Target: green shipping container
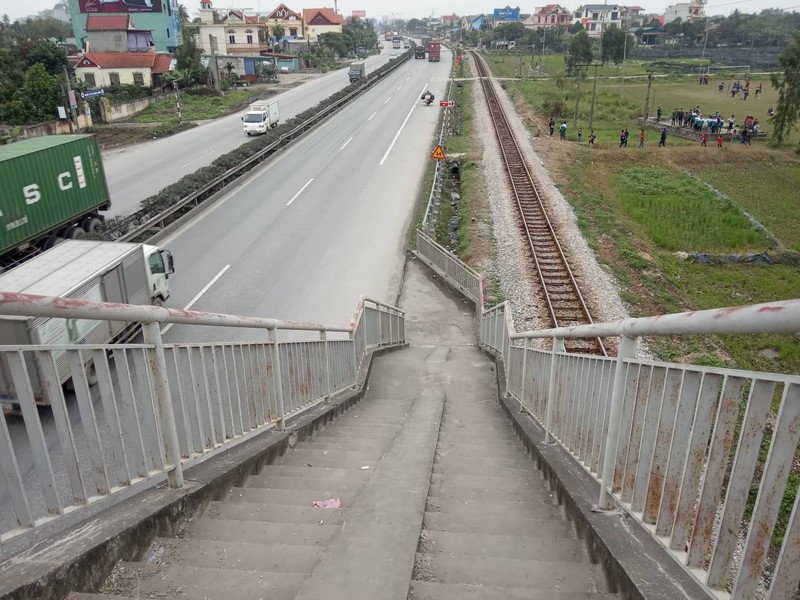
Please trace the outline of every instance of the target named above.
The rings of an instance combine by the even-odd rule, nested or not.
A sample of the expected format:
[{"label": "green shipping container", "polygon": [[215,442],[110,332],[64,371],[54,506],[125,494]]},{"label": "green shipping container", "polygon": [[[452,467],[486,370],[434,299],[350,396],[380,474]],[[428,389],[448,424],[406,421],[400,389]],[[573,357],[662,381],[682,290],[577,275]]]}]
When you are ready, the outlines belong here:
[{"label": "green shipping container", "polygon": [[92,135],[52,135],[0,146],[0,254],[38,238],[48,232],[76,221],[82,216],[110,206],[109,195],[99,149]]}]

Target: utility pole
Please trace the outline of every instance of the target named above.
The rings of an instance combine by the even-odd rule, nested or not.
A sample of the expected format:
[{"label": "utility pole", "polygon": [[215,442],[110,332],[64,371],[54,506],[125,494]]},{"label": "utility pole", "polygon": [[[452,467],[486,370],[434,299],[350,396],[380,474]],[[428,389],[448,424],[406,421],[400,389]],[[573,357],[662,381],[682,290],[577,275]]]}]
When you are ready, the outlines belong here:
[{"label": "utility pole", "polygon": [[179,123],[182,123],[182,115],[180,102],[179,91],[179,85],[176,79],[173,83],[175,93],[177,112]]},{"label": "utility pole", "polygon": [[578,68],[577,77],[576,98],[576,102],[574,118],[574,122],[573,126],[577,129],[577,124],[579,111],[580,89],[580,82],[583,75],[583,67],[586,65],[576,65],[576,68]]},{"label": "utility pole", "polygon": [[69,75],[66,67],[64,67],[63,72],[65,80],[65,85],[67,105],[73,126],[76,132],[80,133],[80,128],[76,108],[77,104],[73,90],[72,91]]},{"label": "utility pole", "polygon": [[652,82],[654,77],[651,69],[648,73],[648,84],[644,110],[644,120],[645,125],[649,116],[650,100],[650,95]]},{"label": "utility pole", "polygon": [[214,82],[215,89],[217,93],[221,93],[221,85],[218,64],[216,55],[217,47],[217,40],[215,36],[209,33],[209,45],[211,53],[211,71]]},{"label": "utility pole", "polygon": [[590,113],[589,130],[593,129],[593,118],[595,106],[596,93],[597,75],[597,70],[600,65],[598,62],[588,66],[594,66],[594,78],[592,96],[592,101]]},{"label": "utility pole", "polygon": [[624,96],[624,87],[625,67],[628,31],[624,29],[625,36],[624,39],[623,57],[622,64],[621,77],[620,96],[621,101]]}]

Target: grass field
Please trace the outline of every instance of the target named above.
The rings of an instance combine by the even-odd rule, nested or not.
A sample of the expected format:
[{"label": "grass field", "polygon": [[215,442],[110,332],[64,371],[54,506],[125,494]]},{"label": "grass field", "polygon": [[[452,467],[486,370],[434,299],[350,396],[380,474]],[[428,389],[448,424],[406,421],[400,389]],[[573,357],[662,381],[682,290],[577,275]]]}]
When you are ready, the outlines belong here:
[{"label": "grass field", "polygon": [[[181,109],[181,117],[183,121],[191,121],[217,118],[246,103],[258,95],[258,91],[248,90],[231,90],[224,96],[201,96],[182,93],[180,97]],[[171,96],[154,103],[131,119],[132,122],[147,123],[161,122],[166,123],[178,123],[178,116],[175,98]]]}]

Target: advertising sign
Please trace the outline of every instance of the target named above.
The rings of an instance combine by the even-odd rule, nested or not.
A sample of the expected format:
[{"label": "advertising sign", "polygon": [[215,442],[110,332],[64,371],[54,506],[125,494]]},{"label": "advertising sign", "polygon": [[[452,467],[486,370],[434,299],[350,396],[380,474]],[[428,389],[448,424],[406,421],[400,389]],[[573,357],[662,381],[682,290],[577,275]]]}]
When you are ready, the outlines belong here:
[{"label": "advertising sign", "polygon": [[162,0],[78,0],[79,10],[82,13],[158,13],[162,12]]},{"label": "advertising sign", "polygon": [[82,99],[87,99],[102,96],[104,96],[104,88],[91,88],[93,89],[88,89],[81,92],[80,91],[80,95]]},{"label": "advertising sign", "polygon": [[493,15],[496,20],[505,21],[515,21],[519,20],[520,12],[520,8],[518,7],[513,9],[507,6],[507,7],[499,9],[494,9]]},{"label": "advertising sign", "polygon": [[367,14],[367,10],[353,10],[352,12],[352,16],[355,17],[362,19],[366,18]]}]

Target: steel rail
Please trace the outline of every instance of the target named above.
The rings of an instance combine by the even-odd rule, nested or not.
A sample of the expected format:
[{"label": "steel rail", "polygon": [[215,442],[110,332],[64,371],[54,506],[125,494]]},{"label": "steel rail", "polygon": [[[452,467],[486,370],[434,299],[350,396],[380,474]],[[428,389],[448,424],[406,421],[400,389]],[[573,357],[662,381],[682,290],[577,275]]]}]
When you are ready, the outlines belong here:
[{"label": "steel rail", "polygon": [[[488,105],[496,136],[519,212],[551,319],[555,328],[567,325],[592,324],[593,320],[557,236],[537,187],[489,76],[488,68],[476,52],[471,51]],[[570,343],[570,350],[578,350],[608,356],[601,338],[589,338],[588,347],[582,347],[576,342]]]}]

